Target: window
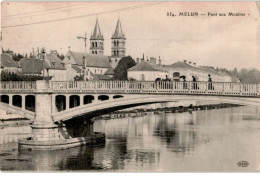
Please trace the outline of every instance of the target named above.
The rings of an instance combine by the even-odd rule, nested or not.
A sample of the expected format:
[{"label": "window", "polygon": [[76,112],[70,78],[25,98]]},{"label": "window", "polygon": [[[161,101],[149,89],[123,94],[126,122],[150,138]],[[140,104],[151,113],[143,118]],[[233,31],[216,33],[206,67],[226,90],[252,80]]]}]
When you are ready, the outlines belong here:
[{"label": "window", "polygon": [[114,57],[116,55],[116,51],[114,49]]},{"label": "window", "polygon": [[54,66],[55,66],[55,62],[51,62],[51,65]]},{"label": "window", "polygon": [[119,46],[119,41],[117,41],[117,46]]},{"label": "window", "polygon": [[116,46],[116,41],[114,41],[114,46]]},{"label": "window", "polygon": [[119,55],[119,51],[117,49],[116,54],[117,55]]},{"label": "window", "polygon": [[95,42],[95,46],[97,47],[97,42]]},{"label": "window", "polygon": [[92,42],[92,47],[94,47],[94,42]]},{"label": "window", "polygon": [[95,54],[97,54],[97,51],[95,51]]}]

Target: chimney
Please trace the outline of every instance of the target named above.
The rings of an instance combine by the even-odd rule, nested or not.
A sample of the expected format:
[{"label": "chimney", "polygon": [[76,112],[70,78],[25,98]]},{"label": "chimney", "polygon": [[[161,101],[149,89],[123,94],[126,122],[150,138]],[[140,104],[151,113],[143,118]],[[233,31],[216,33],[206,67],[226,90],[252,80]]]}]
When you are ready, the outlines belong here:
[{"label": "chimney", "polygon": [[139,62],[139,58],[137,58],[136,61],[137,65]]},{"label": "chimney", "polygon": [[144,62],[144,52],[143,54],[143,58],[142,56],[141,62]]},{"label": "chimney", "polygon": [[161,60],[159,55],[159,63],[157,64],[161,65]]},{"label": "chimney", "polygon": [[184,63],[187,63],[187,60],[183,60]]}]

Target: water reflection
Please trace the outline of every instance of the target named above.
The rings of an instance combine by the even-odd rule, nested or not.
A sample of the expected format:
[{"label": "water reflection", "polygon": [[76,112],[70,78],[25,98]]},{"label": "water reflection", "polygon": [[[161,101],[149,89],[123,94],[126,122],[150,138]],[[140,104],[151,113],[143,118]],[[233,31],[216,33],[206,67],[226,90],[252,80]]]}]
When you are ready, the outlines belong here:
[{"label": "water reflection", "polygon": [[[30,127],[8,127],[0,130],[0,137],[1,141],[0,146],[0,164],[1,170],[24,170],[45,171],[68,170],[89,170],[94,171],[98,170],[107,171],[176,171],[236,171],[259,170],[260,166],[260,154],[259,150],[260,146],[260,113],[258,109],[246,107],[234,107],[236,108],[219,109],[193,112],[193,114],[185,113],[177,113],[149,114],[143,117],[115,119],[109,120],[99,120],[94,123],[94,131],[106,133],[106,143],[102,146],[88,146],[56,151],[27,151],[17,152],[17,138],[26,137],[30,134]],[[247,160],[250,164],[248,168],[240,168],[235,164],[241,160]]]}]

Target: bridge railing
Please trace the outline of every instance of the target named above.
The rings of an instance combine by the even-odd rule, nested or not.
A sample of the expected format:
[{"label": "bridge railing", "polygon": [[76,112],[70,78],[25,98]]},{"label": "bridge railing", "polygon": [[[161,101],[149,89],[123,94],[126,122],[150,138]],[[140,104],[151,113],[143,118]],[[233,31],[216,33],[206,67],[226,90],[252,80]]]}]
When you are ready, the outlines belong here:
[{"label": "bridge railing", "polygon": [[195,94],[201,94],[230,95],[253,96],[260,95],[260,84],[240,83],[218,82],[184,82],[162,81],[151,82],[129,81],[80,81],[76,82],[72,81],[73,82],[52,82],[52,91],[57,92],[92,92],[103,93],[101,92],[108,93],[110,92],[115,93],[172,93]]},{"label": "bridge railing", "polygon": [[177,81],[179,82],[169,81],[143,82],[139,81],[74,81],[48,82],[48,84],[42,81],[30,82],[18,82],[20,81],[8,82],[2,81],[0,84],[1,92],[42,92],[46,91],[51,92],[73,92],[106,93],[166,93],[173,94],[171,93],[192,94],[199,94],[222,95],[252,96],[260,95],[260,84],[241,83],[219,82],[185,82]]},{"label": "bridge railing", "polygon": [[35,92],[36,90],[36,82],[30,81],[1,81],[0,83],[1,91],[18,92],[16,91],[20,92],[18,91],[25,92]]}]

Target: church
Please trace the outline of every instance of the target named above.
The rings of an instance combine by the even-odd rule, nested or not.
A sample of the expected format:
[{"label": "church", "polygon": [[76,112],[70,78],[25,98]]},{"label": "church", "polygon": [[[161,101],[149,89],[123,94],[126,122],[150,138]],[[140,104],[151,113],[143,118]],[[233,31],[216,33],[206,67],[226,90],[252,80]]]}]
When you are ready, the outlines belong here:
[{"label": "church", "polygon": [[79,76],[83,74],[84,80],[108,80],[113,78],[114,73],[113,71],[116,67],[121,58],[125,56],[126,52],[126,48],[125,46],[126,42],[126,38],[123,32],[120,19],[118,19],[115,29],[114,33],[112,34],[111,41],[111,56],[104,56],[104,37],[102,33],[100,28],[98,19],[96,19],[96,23],[93,32],[90,37],[90,53],[82,53],[69,50],[64,59],[63,62],[67,70],[71,70],[68,76],[69,80],[74,80],[74,77],[78,75]]}]

